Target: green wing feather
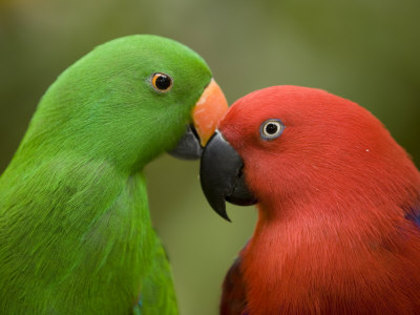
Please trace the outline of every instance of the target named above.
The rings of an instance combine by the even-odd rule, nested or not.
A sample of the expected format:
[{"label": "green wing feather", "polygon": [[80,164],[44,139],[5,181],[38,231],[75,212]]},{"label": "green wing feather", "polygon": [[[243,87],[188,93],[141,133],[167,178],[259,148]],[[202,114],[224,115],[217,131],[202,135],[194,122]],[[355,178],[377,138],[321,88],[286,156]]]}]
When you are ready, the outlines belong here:
[{"label": "green wing feather", "polygon": [[137,308],[141,315],[177,315],[178,313],[177,303],[175,293],[173,289],[173,284],[171,268],[165,251],[159,239],[156,237],[154,258],[150,267],[143,281],[140,303]]}]

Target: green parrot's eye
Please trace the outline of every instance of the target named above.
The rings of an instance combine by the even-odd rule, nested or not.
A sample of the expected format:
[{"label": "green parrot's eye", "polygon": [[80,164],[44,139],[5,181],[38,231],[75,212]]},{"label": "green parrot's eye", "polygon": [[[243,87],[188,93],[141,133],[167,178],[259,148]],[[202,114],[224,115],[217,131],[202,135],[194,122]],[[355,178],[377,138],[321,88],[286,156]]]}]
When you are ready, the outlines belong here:
[{"label": "green parrot's eye", "polygon": [[273,140],[279,137],[282,133],[285,127],[282,122],[278,119],[268,119],[270,120],[266,120],[261,126],[260,129],[260,133],[261,137],[265,140]]},{"label": "green parrot's eye", "polygon": [[151,81],[153,88],[159,92],[168,92],[172,87],[172,79],[169,75],[162,73],[154,73],[152,76]]}]

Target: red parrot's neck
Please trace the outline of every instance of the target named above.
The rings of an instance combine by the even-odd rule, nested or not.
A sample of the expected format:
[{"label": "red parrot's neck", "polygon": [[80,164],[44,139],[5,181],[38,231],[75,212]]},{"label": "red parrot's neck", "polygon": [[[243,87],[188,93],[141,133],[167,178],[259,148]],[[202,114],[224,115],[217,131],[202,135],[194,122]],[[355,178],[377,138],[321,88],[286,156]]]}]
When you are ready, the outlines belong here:
[{"label": "red parrot's neck", "polygon": [[[327,314],[331,313],[354,314],[356,310],[364,310],[369,314],[390,313],[414,313],[414,309],[420,306],[420,287],[414,292],[411,288],[419,285],[420,234],[415,225],[404,217],[403,205],[389,202],[382,196],[367,198],[360,192],[355,191],[351,198],[346,198],[338,192],[330,191],[327,195],[318,190],[311,198],[300,202],[293,200],[271,200],[270,204],[259,204],[259,218],[254,235],[246,248],[242,253],[242,269],[247,289],[248,307],[250,314]],[[414,204],[420,181],[413,185],[414,190],[405,193],[405,199]]]}]

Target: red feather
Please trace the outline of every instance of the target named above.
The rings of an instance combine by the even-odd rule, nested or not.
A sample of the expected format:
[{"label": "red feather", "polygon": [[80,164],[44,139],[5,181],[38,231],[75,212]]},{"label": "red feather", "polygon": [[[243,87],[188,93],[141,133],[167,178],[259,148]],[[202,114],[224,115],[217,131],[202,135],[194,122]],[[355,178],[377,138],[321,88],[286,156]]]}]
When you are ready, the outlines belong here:
[{"label": "red feather", "polygon": [[241,269],[240,258],[237,258],[234,263],[229,270],[225,278],[223,285],[223,291],[222,298],[220,306],[220,315],[241,315],[246,313],[246,294],[245,287],[243,282]]},{"label": "red feather", "polygon": [[[249,187],[257,197],[259,217],[253,237],[241,255],[240,269],[235,265],[228,275],[240,287],[228,289],[233,285],[225,282],[224,309],[228,296],[245,295],[248,314],[420,314],[420,228],[405,216],[411,211],[420,208],[420,174],[404,150],[398,145],[379,121],[366,110],[354,103],[321,90],[290,86],[279,86],[256,91],[237,101],[231,108],[218,128],[245,161],[244,173]],[[283,133],[277,140],[267,141],[260,137],[259,128],[264,121],[271,118],[279,119],[286,125]]]}]

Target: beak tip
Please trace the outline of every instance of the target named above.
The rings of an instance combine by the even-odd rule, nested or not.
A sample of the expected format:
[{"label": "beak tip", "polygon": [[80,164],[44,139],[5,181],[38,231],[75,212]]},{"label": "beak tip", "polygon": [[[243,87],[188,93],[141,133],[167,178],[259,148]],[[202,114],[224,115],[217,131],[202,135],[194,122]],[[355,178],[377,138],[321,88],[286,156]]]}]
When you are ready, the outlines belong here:
[{"label": "beak tip", "polygon": [[218,215],[224,219],[229,222],[231,222],[226,210],[226,202],[224,197],[220,194],[213,194],[213,192],[208,190],[209,189],[204,188],[203,190],[206,197],[211,207]]},{"label": "beak tip", "polygon": [[206,136],[202,135],[200,138],[200,144],[203,149],[207,144],[209,140],[212,137],[210,136]]},{"label": "beak tip", "polygon": [[215,210],[222,218],[231,223],[232,222],[227,213],[225,206],[224,205],[223,209],[215,209]]}]

